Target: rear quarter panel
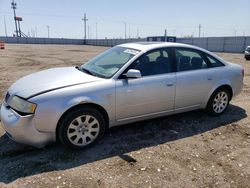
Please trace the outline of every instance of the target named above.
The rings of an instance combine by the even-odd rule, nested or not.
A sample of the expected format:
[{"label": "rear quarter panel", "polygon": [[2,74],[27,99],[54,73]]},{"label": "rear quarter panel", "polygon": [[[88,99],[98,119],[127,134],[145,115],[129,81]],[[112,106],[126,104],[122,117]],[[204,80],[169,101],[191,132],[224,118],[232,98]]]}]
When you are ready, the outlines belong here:
[{"label": "rear quarter panel", "polygon": [[211,74],[213,78],[213,86],[212,90],[208,93],[206,100],[204,101],[203,108],[205,108],[209,99],[215,90],[224,85],[227,85],[231,87],[233,92],[233,96],[231,97],[234,97],[239,94],[242,89],[243,85],[242,67],[239,65],[234,64],[230,63],[227,63],[225,66],[221,67],[217,67],[211,68]]}]

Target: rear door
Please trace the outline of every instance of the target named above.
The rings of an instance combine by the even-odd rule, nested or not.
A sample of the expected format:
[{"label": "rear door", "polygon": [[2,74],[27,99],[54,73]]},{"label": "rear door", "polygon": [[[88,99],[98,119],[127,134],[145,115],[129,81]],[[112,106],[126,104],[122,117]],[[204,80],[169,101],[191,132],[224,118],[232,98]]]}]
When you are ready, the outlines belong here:
[{"label": "rear door", "polygon": [[176,111],[181,110],[192,108],[199,108],[204,102],[208,94],[211,90],[213,85],[213,79],[209,63],[208,63],[202,52],[193,49],[187,48],[175,48],[176,69],[176,86],[175,109]]}]

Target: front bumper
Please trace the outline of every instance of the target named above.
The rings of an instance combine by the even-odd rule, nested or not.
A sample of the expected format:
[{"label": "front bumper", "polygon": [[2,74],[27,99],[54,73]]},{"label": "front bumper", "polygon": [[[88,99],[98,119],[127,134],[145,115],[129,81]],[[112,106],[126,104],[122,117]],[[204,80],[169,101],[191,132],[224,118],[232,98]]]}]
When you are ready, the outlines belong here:
[{"label": "front bumper", "polygon": [[34,115],[21,116],[13,110],[5,105],[6,104],[2,104],[0,113],[1,119],[1,123],[8,136],[13,140],[18,142],[37,147],[41,148],[48,144],[50,142],[55,141],[55,133],[47,132],[41,132],[39,131],[35,128]]}]

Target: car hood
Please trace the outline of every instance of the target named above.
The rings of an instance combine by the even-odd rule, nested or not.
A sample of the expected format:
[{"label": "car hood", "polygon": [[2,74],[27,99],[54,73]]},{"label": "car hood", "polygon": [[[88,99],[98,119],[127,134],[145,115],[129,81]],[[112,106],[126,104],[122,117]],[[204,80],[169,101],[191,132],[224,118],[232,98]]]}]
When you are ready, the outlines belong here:
[{"label": "car hood", "polygon": [[8,91],[10,95],[16,95],[26,99],[44,93],[58,89],[70,86],[87,83],[103,80],[102,78],[99,78],[85,73],[80,71],[74,67],[65,67],[61,68],[55,68],[46,70],[31,74],[20,79],[13,84]]}]

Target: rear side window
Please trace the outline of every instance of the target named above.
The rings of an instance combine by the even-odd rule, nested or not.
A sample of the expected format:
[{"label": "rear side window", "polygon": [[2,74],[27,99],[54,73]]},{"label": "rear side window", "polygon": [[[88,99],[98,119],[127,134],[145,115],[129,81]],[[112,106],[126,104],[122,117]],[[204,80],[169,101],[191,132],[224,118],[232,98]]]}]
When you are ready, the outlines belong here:
[{"label": "rear side window", "polygon": [[168,58],[168,54],[167,51],[163,50],[157,50],[157,51],[150,53],[147,55],[149,59],[150,62],[156,62],[159,57],[163,57]]},{"label": "rear side window", "polygon": [[201,56],[199,52],[189,49],[176,49],[176,54],[177,70],[178,72],[192,70],[203,69],[208,67],[202,56]]},{"label": "rear side window", "polygon": [[212,67],[219,67],[224,66],[224,64],[215,58],[209,55],[207,55],[207,57],[209,61],[210,62]]}]

